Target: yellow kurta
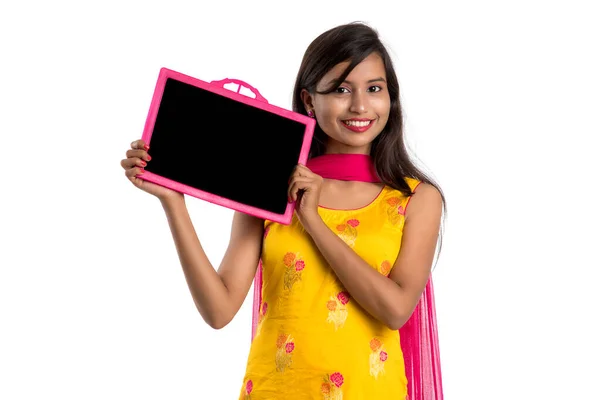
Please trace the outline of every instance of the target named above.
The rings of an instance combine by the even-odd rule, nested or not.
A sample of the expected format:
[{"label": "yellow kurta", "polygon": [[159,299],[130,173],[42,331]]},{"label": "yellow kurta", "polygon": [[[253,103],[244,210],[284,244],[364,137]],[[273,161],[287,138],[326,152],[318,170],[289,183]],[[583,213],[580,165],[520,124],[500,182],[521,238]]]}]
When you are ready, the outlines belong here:
[{"label": "yellow kurta", "polygon": [[[398,330],[390,329],[362,309],[347,292],[294,215],[292,223],[288,226],[266,221],[262,254],[263,270],[262,302],[256,336],[252,344],[240,396],[243,400],[304,400],[337,400],[406,399],[407,383]],[[383,275],[388,276],[400,249],[404,220],[404,212],[409,200],[401,192],[386,186],[372,203],[362,208],[353,210],[337,210],[320,207],[318,211],[325,223],[366,262]],[[420,181],[406,178],[413,191]]]}]

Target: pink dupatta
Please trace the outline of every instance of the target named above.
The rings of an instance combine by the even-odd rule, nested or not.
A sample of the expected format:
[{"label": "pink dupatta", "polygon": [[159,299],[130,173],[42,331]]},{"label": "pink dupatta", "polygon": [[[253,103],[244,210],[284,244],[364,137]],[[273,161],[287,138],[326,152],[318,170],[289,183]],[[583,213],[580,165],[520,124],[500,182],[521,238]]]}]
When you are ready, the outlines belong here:
[{"label": "pink dupatta", "polygon": [[[439,347],[433,285],[431,276],[412,315],[399,331],[401,348],[403,352],[408,383],[408,394],[410,400],[443,400],[443,396]],[[370,156],[358,154],[329,154],[308,160],[307,167],[313,172],[325,178],[331,179],[373,182],[381,182],[378,178]],[[262,303],[262,263],[259,263],[254,282],[254,291],[252,325],[252,340],[254,338],[259,319],[260,307]]]}]

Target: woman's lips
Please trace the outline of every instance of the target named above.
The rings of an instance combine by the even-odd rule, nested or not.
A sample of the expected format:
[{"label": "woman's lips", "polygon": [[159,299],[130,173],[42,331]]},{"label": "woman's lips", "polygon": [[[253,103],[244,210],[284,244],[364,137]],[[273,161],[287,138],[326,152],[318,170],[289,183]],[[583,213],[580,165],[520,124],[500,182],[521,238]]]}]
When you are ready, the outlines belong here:
[{"label": "woman's lips", "polygon": [[366,119],[355,119],[351,120],[346,120],[342,121],[342,125],[346,128],[354,132],[360,133],[365,131],[369,129],[373,124],[374,120]]}]

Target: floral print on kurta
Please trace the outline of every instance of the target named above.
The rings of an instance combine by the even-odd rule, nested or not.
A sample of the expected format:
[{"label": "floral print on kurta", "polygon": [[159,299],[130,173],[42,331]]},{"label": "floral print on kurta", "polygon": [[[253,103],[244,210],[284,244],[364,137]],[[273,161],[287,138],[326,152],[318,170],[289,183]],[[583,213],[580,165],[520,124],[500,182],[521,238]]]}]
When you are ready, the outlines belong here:
[{"label": "floral print on kurta", "polygon": [[248,380],[246,383],[245,388],[245,395],[244,399],[247,400],[252,400],[251,393],[253,389],[253,382],[252,380]]},{"label": "floral print on kurta", "polygon": [[283,372],[291,365],[292,361],[292,354],[295,349],[295,344],[291,335],[283,334],[279,334],[276,345],[277,350],[276,351],[275,363],[278,372]]},{"label": "floral print on kurta", "polygon": [[284,274],[284,289],[291,290],[295,283],[301,280],[302,272],[305,267],[305,262],[301,259],[297,253],[287,252],[284,257],[284,264],[286,268]]},{"label": "floral print on kurta", "polygon": [[340,372],[336,372],[331,374],[324,377],[324,381],[321,385],[321,392],[323,395],[323,400],[343,400],[343,395],[342,386],[344,382],[344,377]]},{"label": "floral print on kurta", "polygon": [[336,230],[337,234],[348,246],[353,247],[357,238],[358,234],[357,229],[356,229],[360,224],[359,220],[355,219],[349,219],[345,223],[336,225]]},{"label": "floral print on kurta", "polygon": [[370,375],[376,378],[381,374],[385,373],[385,363],[388,357],[388,355],[383,344],[379,338],[375,337],[370,341],[370,344],[371,353],[369,357],[370,367]]},{"label": "floral print on kurta", "polygon": [[343,326],[348,316],[348,311],[346,306],[350,300],[349,292],[341,291],[334,296],[330,296],[330,298],[327,302],[328,315],[327,322],[332,323],[336,330]]},{"label": "floral print on kurta", "polygon": [[402,198],[395,196],[387,199],[386,202],[388,206],[387,211],[388,218],[390,222],[394,225],[399,224],[402,220],[405,214],[405,210],[402,204]]},{"label": "floral print on kurta", "polygon": [[380,265],[379,272],[384,275],[387,276],[388,276],[391,270],[392,266],[391,262],[387,260],[384,260]]}]

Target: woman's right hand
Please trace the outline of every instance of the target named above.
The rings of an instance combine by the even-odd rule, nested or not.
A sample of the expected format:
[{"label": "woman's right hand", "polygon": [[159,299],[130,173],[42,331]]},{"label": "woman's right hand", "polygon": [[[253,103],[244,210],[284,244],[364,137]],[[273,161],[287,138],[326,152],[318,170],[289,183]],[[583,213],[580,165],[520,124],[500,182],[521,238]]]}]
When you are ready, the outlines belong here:
[{"label": "woman's right hand", "polygon": [[121,160],[121,165],[124,169],[127,177],[134,185],[140,189],[157,197],[162,201],[171,198],[183,197],[182,193],[178,192],[157,184],[139,178],[137,177],[145,172],[144,168],[151,159],[150,155],[148,153],[149,148],[144,141],[140,139],[131,143],[131,149],[126,152],[126,159]]}]

